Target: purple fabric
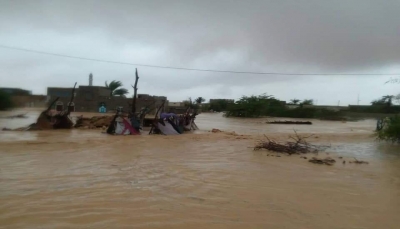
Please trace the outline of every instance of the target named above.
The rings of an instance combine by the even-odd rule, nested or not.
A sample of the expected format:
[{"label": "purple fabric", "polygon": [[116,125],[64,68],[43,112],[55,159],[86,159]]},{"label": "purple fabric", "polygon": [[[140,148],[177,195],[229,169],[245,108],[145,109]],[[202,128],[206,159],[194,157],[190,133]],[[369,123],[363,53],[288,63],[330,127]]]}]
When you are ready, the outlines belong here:
[{"label": "purple fabric", "polygon": [[161,113],[160,116],[161,119],[166,119],[172,117],[176,119],[178,119],[178,115],[177,115],[173,113]]}]

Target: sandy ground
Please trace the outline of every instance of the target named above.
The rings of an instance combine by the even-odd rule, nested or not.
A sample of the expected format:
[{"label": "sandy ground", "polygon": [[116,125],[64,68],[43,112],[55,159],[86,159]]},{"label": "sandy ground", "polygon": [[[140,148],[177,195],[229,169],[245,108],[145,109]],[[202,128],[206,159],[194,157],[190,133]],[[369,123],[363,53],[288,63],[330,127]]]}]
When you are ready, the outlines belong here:
[{"label": "sandy ground", "polygon": [[[331,156],[339,161],[333,166],[315,165],[297,156],[270,157],[276,154],[266,151],[254,151],[250,148],[265,134],[278,140],[286,140],[293,130],[293,126],[266,125],[264,119],[226,119],[217,114],[206,114],[198,116],[197,123],[202,130],[195,133],[176,136],[109,136],[98,130],[71,130],[28,132],[0,132],[0,227],[5,228],[310,228],[398,228],[400,223],[398,215],[400,208],[400,159],[398,146],[375,142],[373,135],[374,120],[352,123],[323,122],[315,120],[313,126],[294,127],[301,133],[315,133],[310,141],[316,144],[332,144],[328,152],[320,153],[319,157]],[[349,161],[353,157],[370,161],[368,165],[341,164],[340,156]],[[222,133],[210,133],[211,128],[218,128],[227,131]],[[0,120],[0,127],[16,124]]]}]

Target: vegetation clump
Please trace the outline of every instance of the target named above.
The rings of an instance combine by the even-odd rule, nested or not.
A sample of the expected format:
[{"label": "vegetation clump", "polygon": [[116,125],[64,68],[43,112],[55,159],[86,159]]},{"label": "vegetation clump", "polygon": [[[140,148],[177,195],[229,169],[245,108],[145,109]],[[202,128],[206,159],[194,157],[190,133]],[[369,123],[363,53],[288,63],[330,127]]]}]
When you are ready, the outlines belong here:
[{"label": "vegetation clump", "polygon": [[388,141],[394,143],[400,143],[400,116],[396,114],[396,116],[388,118],[386,118],[380,121],[381,124],[377,126],[377,136],[378,140]]},{"label": "vegetation clump", "polygon": [[11,96],[7,93],[1,90],[0,91],[0,110],[6,110],[12,108],[13,106],[11,98]]},{"label": "vegetation clump", "polygon": [[285,102],[279,100],[269,95],[263,94],[256,96],[242,96],[239,100],[234,103],[228,104],[226,111],[226,117],[246,117],[255,118],[265,116],[281,117],[298,118],[312,118],[332,120],[344,120],[343,114],[339,111],[334,111],[322,108],[312,107],[314,101],[310,100],[305,100],[298,104],[298,100],[294,100],[292,105],[296,106],[293,108],[288,107]]}]

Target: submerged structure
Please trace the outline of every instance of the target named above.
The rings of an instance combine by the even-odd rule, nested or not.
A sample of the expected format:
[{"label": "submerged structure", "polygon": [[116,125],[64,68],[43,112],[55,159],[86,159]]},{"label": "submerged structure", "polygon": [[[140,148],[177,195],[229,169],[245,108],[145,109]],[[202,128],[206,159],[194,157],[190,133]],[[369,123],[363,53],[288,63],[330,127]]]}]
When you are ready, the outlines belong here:
[{"label": "submerged structure", "polygon": [[134,93],[132,100],[131,110],[125,115],[122,107],[117,107],[117,111],[112,120],[108,126],[107,131],[108,134],[117,135],[139,135],[141,127],[140,126],[141,120],[145,115],[148,109],[143,109],[138,113],[136,112],[137,90],[137,85],[139,78],[138,73],[136,68],[135,77],[136,75],[134,87],[133,85]]},{"label": "submerged structure", "polygon": [[161,113],[158,118],[159,109],[156,114],[149,134],[175,135],[182,134],[186,131],[197,130],[199,129],[194,121],[197,115],[197,111],[190,112],[190,107],[184,114],[178,115],[174,113]]},{"label": "submerged structure", "polygon": [[[58,96],[53,102],[51,102],[47,109],[41,112],[41,113],[37,119],[36,123],[31,124],[26,128],[21,128],[18,130],[40,130],[61,129],[70,129],[75,125],[70,116],[71,108],[70,106],[63,110],[51,110],[52,106],[57,105],[59,98]],[[76,84],[78,83],[75,83],[74,87],[73,87],[69,104],[73,104],[75,92]]]}]

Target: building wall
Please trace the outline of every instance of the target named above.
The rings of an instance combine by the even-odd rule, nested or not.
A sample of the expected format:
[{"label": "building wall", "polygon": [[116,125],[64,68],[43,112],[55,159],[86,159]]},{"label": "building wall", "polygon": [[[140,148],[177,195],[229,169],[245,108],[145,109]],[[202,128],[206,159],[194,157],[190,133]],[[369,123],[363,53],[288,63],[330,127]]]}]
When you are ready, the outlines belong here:
[{"label": "building wall", "polygon": [[11,97],[12,103],[13,103],[15,107],[42,107],[40,108],[46,107],[47,96],[43,95],[30,95],[24,96],[16,95],[12,95]]},{"label": "building wall", "polygon": [[89,86],[80,86],[77,90],[76,96],[74,100],[75,102],[75,111],[84,112],[97,112],[101,103],[107,104],[106,105],[107,109],[109,109],[110,91],[109,89],[105,87]]},{"label": "building wall", "polygon": [[[47,102],[46,106],[47,106],[52,102],[58,97],[59,97],[57,103],[62,103],[65,109],[67,105],[70,102],[73,88],[52,87],[48,87],[47,90]],[[55,106],[55,104],[53,108],[54,110]]]},{"label": "building wall", "polygon": [[136,104],[136,110],[139,111],[143,108],[148,107],[150,110],[149,114],[155,114],[158,108],[162,105],[163,101],[165,101],[164,104],[165,105],[161,108],[160,112],[165,112],[168,106],[168,102],[167,97],[163,96],[148,96],[144,97],[141,97],[137,99]]},{"label": "building wall", "polygon": [[[125,112],[131,111],[132,102],[132,98],[120,97],[119,96],[109,97],[98,96],[98,99],[90,99],[80,98],[75,101],[76,111],[85,112],[98,112],[99,107],[100,103],[104,103],[107,109],[107,111],[111,112],[116,111],[117,107],[122,107]],[[151,110],[150,114],[155,113],[159,106],[161,106],[163,98],[164,100],[167,97],[146,97],[145,99],[141,98],[136,98],[136,111],[139,112],[142,108],[147,107]],[[168,106],[164,103],[164,107]],[[162,111],[166,110],[164,108]]]},{"label": "building wall", "polygon": [[285,106],[289,109],[294,109],[300,107],[300,105],[294,104],[288,104]]},{"label": "building wall", "polygon": [[185,114],[187,112],[188,108],[187,107],[183,107],[182,106],[178,107],[168,107],[167,112],[170,113],[181,114]]},{"label": "building wall", "polygon": [[33,93],[30,91],[18,88],[0,88],[0,90],[1,90],[11,95],[20,96],[25,96],[30,95]]},{"label": "building wall", "polygon": [[48,88],[47,89],[47,95],[52,97],[53,98],[59,97],[62,98],[70,98],[73,88],[66,88],[54,87],[50,87]]},{"label": "building wall", "polygon": [[[80,86],[76,89],[76,93],[74,101],[75,107],[75,111],[80,112],[98,112],[101,103],[105,104],[108,111],[112,112],[116,110],[117,107],[123,107],[124,112],[128,112],[131,110],[132,98],[121,97],[117,96],[110,97],[110,91],[107,87],[87,86]],[[153,96],[146,94],[138,94],[136,102],[136,111],[139,112],[143,108],[147,106],[149,107],[151,111],[150,114],[155,113],[158,108],[164,100],[166,101],[162,110],[162,113],[168,105],[167,97],[163,96]],[[71,98],[72,88],[48,88],[48,96],[50,101],[53,101],[57,96],[60,97],[59,101],[63,102],[65,108],[69,102]]]},{"label": "building wall", "polygon": [[171,107],[180,107],[184,106],[183,102],[168,102],[168,106]]}]

